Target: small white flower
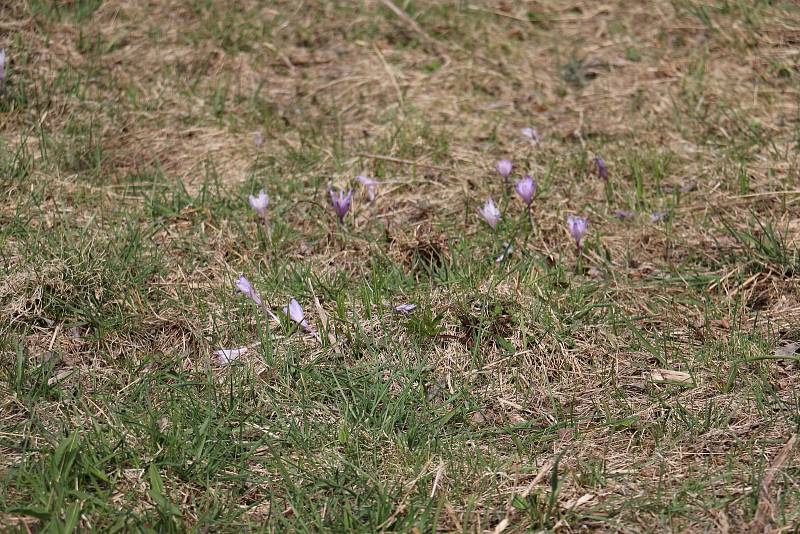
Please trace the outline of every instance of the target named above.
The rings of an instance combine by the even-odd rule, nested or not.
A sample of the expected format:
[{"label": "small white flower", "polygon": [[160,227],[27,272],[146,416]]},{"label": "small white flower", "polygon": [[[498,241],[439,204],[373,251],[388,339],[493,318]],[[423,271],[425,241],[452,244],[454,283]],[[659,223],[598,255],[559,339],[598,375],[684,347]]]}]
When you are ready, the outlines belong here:
[{"label": "small white flower", "polygon": [[249,350],[247,346],[235,349],[222,349],[218,350],[213,353],[217,361],[218,365],[225,366],[231,363],[247,352]]}]

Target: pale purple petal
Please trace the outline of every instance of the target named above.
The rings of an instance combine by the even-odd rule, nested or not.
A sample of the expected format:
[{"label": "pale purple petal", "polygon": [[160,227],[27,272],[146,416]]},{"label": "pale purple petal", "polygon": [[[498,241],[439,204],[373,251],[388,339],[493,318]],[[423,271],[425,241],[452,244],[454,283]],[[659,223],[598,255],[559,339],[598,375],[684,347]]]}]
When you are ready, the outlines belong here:
[{"label": "pale purple petal", "polygon": [[252,208],[262,217],[266,216],[269,203],[269,198],[263,191],[260,191],[258,196],[249,195],[249,203]]},{"label": "pale purple petal", "polygon": [[290,301],[288,308],[288,314],[291,320],[297,323],[300,323],[304,321],[304,313],[301,306],[296,299],[292,298]]},{"label": "pale purple petal", "polygon": [[479,211],[479,213],[491,228],[495,229],[501,217],[501,214],[499,210],[495,205],[492,199],[490,197]]},{"label": "pale purple petal", "polygon": [[358,182],[367,188],[367,191],[370,202],[374,202],[377,192],[377,187],[380,183],[379,181],[373,180],[364,176],[360,175],[355,178]]},{"label": "pale purple petal", "polygon": [[668,220],[670,215],[669,211],[663,211],[661,212],[656,212],[652,213],[650,217],[651,221],[655,223],[659,222],[663,222]]},{"label": "pale purple petal", "polygon": [[397,305],[394,309],[398,312],[404,314],[408,314],[415,310],[417,306],[415,304],[411,304],[407,303],[408,304],[403,304]]},{"label": "pale purple petal", "polygon": [[304,332],[313,332],[313,330],[306,320],[301,306],[296,299],[292,298],[290,301],[289,306],[283,308],[284,314],[288,316],[291,321],[299,325]]},{"label": "pale purple petal", "polygon": [[2,89],[4,85],[5,81],[5,68],[6,54],[5,49],[0,49],[0,89]]},{"label": "pale purple petal", "polygon": [[263,136],[261,132],[259,131],[254,134],[254,136],[253,141],[256,148],[260,148],[263,144]]},{"label": "pale purple petal", "polygon": [[531,140],[534,145],[538,145],[541,141],[541,138],[536,128],[526,127],[521,130],[522,135],[527,138]]},{"label": "pale purple petal", "polygon": [[531,176],[526,176],[526,177],[516,182],[515,187],[516,192],[526,205],[530,205],[536,192],[536,185]]},{"label": "pale purple petal", "polygon": [[508,178],[508,176],[512,173],[513,167],[512,163],[507,160],[500,160],[496,165],[496,169],[500,175],[504,178]]},{"label": "pale purple petal", "polygon": [[236,288],[242,293],[246,296],[254,301],[257,305],[261,305],[262,301],[258,294],[250,283],[244,276],[240,276],[236,283]]},{"label": "pale purple petal", "polygon": [[225,366],[229,364],[237,359],[248,351],[248,347],[242,347],[235,349],[222,349],[218,350],[213,353],[217,361],[218,365]]}]

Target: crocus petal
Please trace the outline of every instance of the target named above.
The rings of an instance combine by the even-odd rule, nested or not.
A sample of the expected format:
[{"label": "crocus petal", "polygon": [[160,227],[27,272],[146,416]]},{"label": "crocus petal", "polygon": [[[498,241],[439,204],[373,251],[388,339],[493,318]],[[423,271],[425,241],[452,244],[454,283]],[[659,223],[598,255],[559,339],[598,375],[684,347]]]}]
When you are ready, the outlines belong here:
[{"label": "crocus petal", "polygon": [[664,211],[662,212],[655,212],[650,215],[651,222],[661,222],[666,221],[668,220],[670,215],[668,211]]},{"label": "crocus petal", "polygon": [[595,157],[593,161],[595,165],[598,177],[604,180],[608,180],[609,175],[608,174],[608,170],[605,161],[600,157]]},{"label": "crocus petal", "polygon": [[288,308],[288,314],[290,319],[296,323],[300,323],[304,321],[304,313],[301,306],[296,299],[292,298],[290,301]]},{"label": "crocus petal", "polygon": [[288,316],[291,321],[299,325],[304,332],[313,332],[312,328],[308,323],[304,316],[302,308],[296,299],[292,298],[290,301],[289,306],[283,308],[284,314]]},{"label": "crocus petal", "polygon": [[4,85],[5,79],[5,62],[6,56],[5,49],[0,49],[0,89],[2,89]]},{"label": "crocus petal", "polygon": [[513,166],[511,162],[507,160],[500,160],[496,165],[496,169],[500,175],[504,178],[508,178],[511,173],[513,169]]},{"label": "crocus petal", "polygon": [[244,276],[240,276],[236,283],[236,288],[242,293],[246,296],[254,301],[257,305],[261,305],[262,301],[257,293],[248,280]]},{"label": "crocus petal", "polygon": [[258,196],[249,195],[249,198],[248,198],[250,206],[262,217],[266,215],[269,202],[269,198],[263,191],[260,191]]},{"label": "crocus petal", "polygon": [[260,148],[262,146],[263,142],[263,136],[261,132],[256,132],[254,135],[253,141],[256,148]]},{"label": "crocus petal", "polygon": [[540,136],[538,132],[535,128],[526,127],[521,130],[522,135],[532,141],[534,145],[538,145],[541,140]]},{"label": "crocus petal", "polygon": [[415,310],[417,306],[414,304],[410,304],[406,303],[408,304],[402,304],[398,305],[394,308],[396,312],[404,314],[408,314]]},{"label": "crocus petal", "polygon": [[380,182],[371,179],[361,175],[360,175],[355,178],[359,183],[366,187],[368,195],[370,202],[374,202],[375,198],[376,198],[377,188]]},{"label": "crocus petal", "polygon": [[225,366],[234,361],[244,354],[249,350],[247,346],[235,349],[222,349],[218,350],[213,353],[217,361],[220,366]]},{"label": "crocus petal", "polygon": [[495,205],[492,199],[490,197],[479,211],[480,214],[489,225],[494,229],[497,225],[501,217],[501,214],[499,210]]}]

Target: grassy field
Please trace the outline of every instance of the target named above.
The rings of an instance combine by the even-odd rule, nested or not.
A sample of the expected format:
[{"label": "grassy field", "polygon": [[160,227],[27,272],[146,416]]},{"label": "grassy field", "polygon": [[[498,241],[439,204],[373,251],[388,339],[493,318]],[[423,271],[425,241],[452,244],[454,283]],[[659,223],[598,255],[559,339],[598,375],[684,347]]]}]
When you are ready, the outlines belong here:
[{"label": "grassy field", "polygon": [[[4,531],[520,532],[524,531],[695,532],[787,532],[800,526],[800,454],[794,454],[800,414],[800,4],[789,0],[610,0],[273,0],[6,0],[0,3],[0,45],[6,52],[0,116],[0,527]],[[328,188],[353,189],[352,205],[340,224]],[[529,173],[538,187],[529,210],[515,192],[514,183]],[[567,227],[567,215],[588,217],[588,230],[579,249]],[[304,309],[307,330],[282,312],[293,297]],[[491,197],[502,215],[493,229],[478,212]],[[262,189],[270,200],[263,219],[248,203]],[[262,306],[235,288],[240,275],[250,280]],[[378,181],[373,202],[358,175]],[[507,180],[495,168],[502,158],[514,164]],[[216,351],[240,348],[241,355],[222,358]]]}]

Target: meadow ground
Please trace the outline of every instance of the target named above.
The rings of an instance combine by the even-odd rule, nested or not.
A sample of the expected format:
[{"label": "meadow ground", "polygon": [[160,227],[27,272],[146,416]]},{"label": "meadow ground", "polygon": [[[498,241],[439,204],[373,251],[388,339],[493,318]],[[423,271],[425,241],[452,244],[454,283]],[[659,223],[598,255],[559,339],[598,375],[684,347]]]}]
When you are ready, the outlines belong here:
[{"label": "meadow ground", "polygon": [[[793,455],[800,416],[800,185],[797,180],[800,139],[800,4],[778,0],[661,1],[255,0],[6,0],[0,3],[0,48],[7,50],[0,106],[0,523],[4,531],[335,531],[339,532],[702,531],[788,531],[800,524],[800,455]],[[530,172],[538,186],[530,213],[494,169],[502,157],[515,164],[513,179]],[[329,185],[355,188],[352,208],[340,226],[325,193]],[[245,275],[280,318],[276,322],[235,289],[237,277]],[[294,296],[319,335],[299,331],[279,311]],[[570,213],[589,217],[581,258],[564,221]],[[247,203],[262,188],[271,197],[266,227]],[[490,195],[503,215],[494,231],[477,213]],[[381,181],[373,204],[355,178],[359,173]],[[220,365],[215,350],[251,347],[228,365]],[[607,162],[607,181],[596,174],[595,155]],[[539,144],[520,134],[527,126],[539,130]],[[404,302],[418,306],[406,315],[393,309]]]}]

